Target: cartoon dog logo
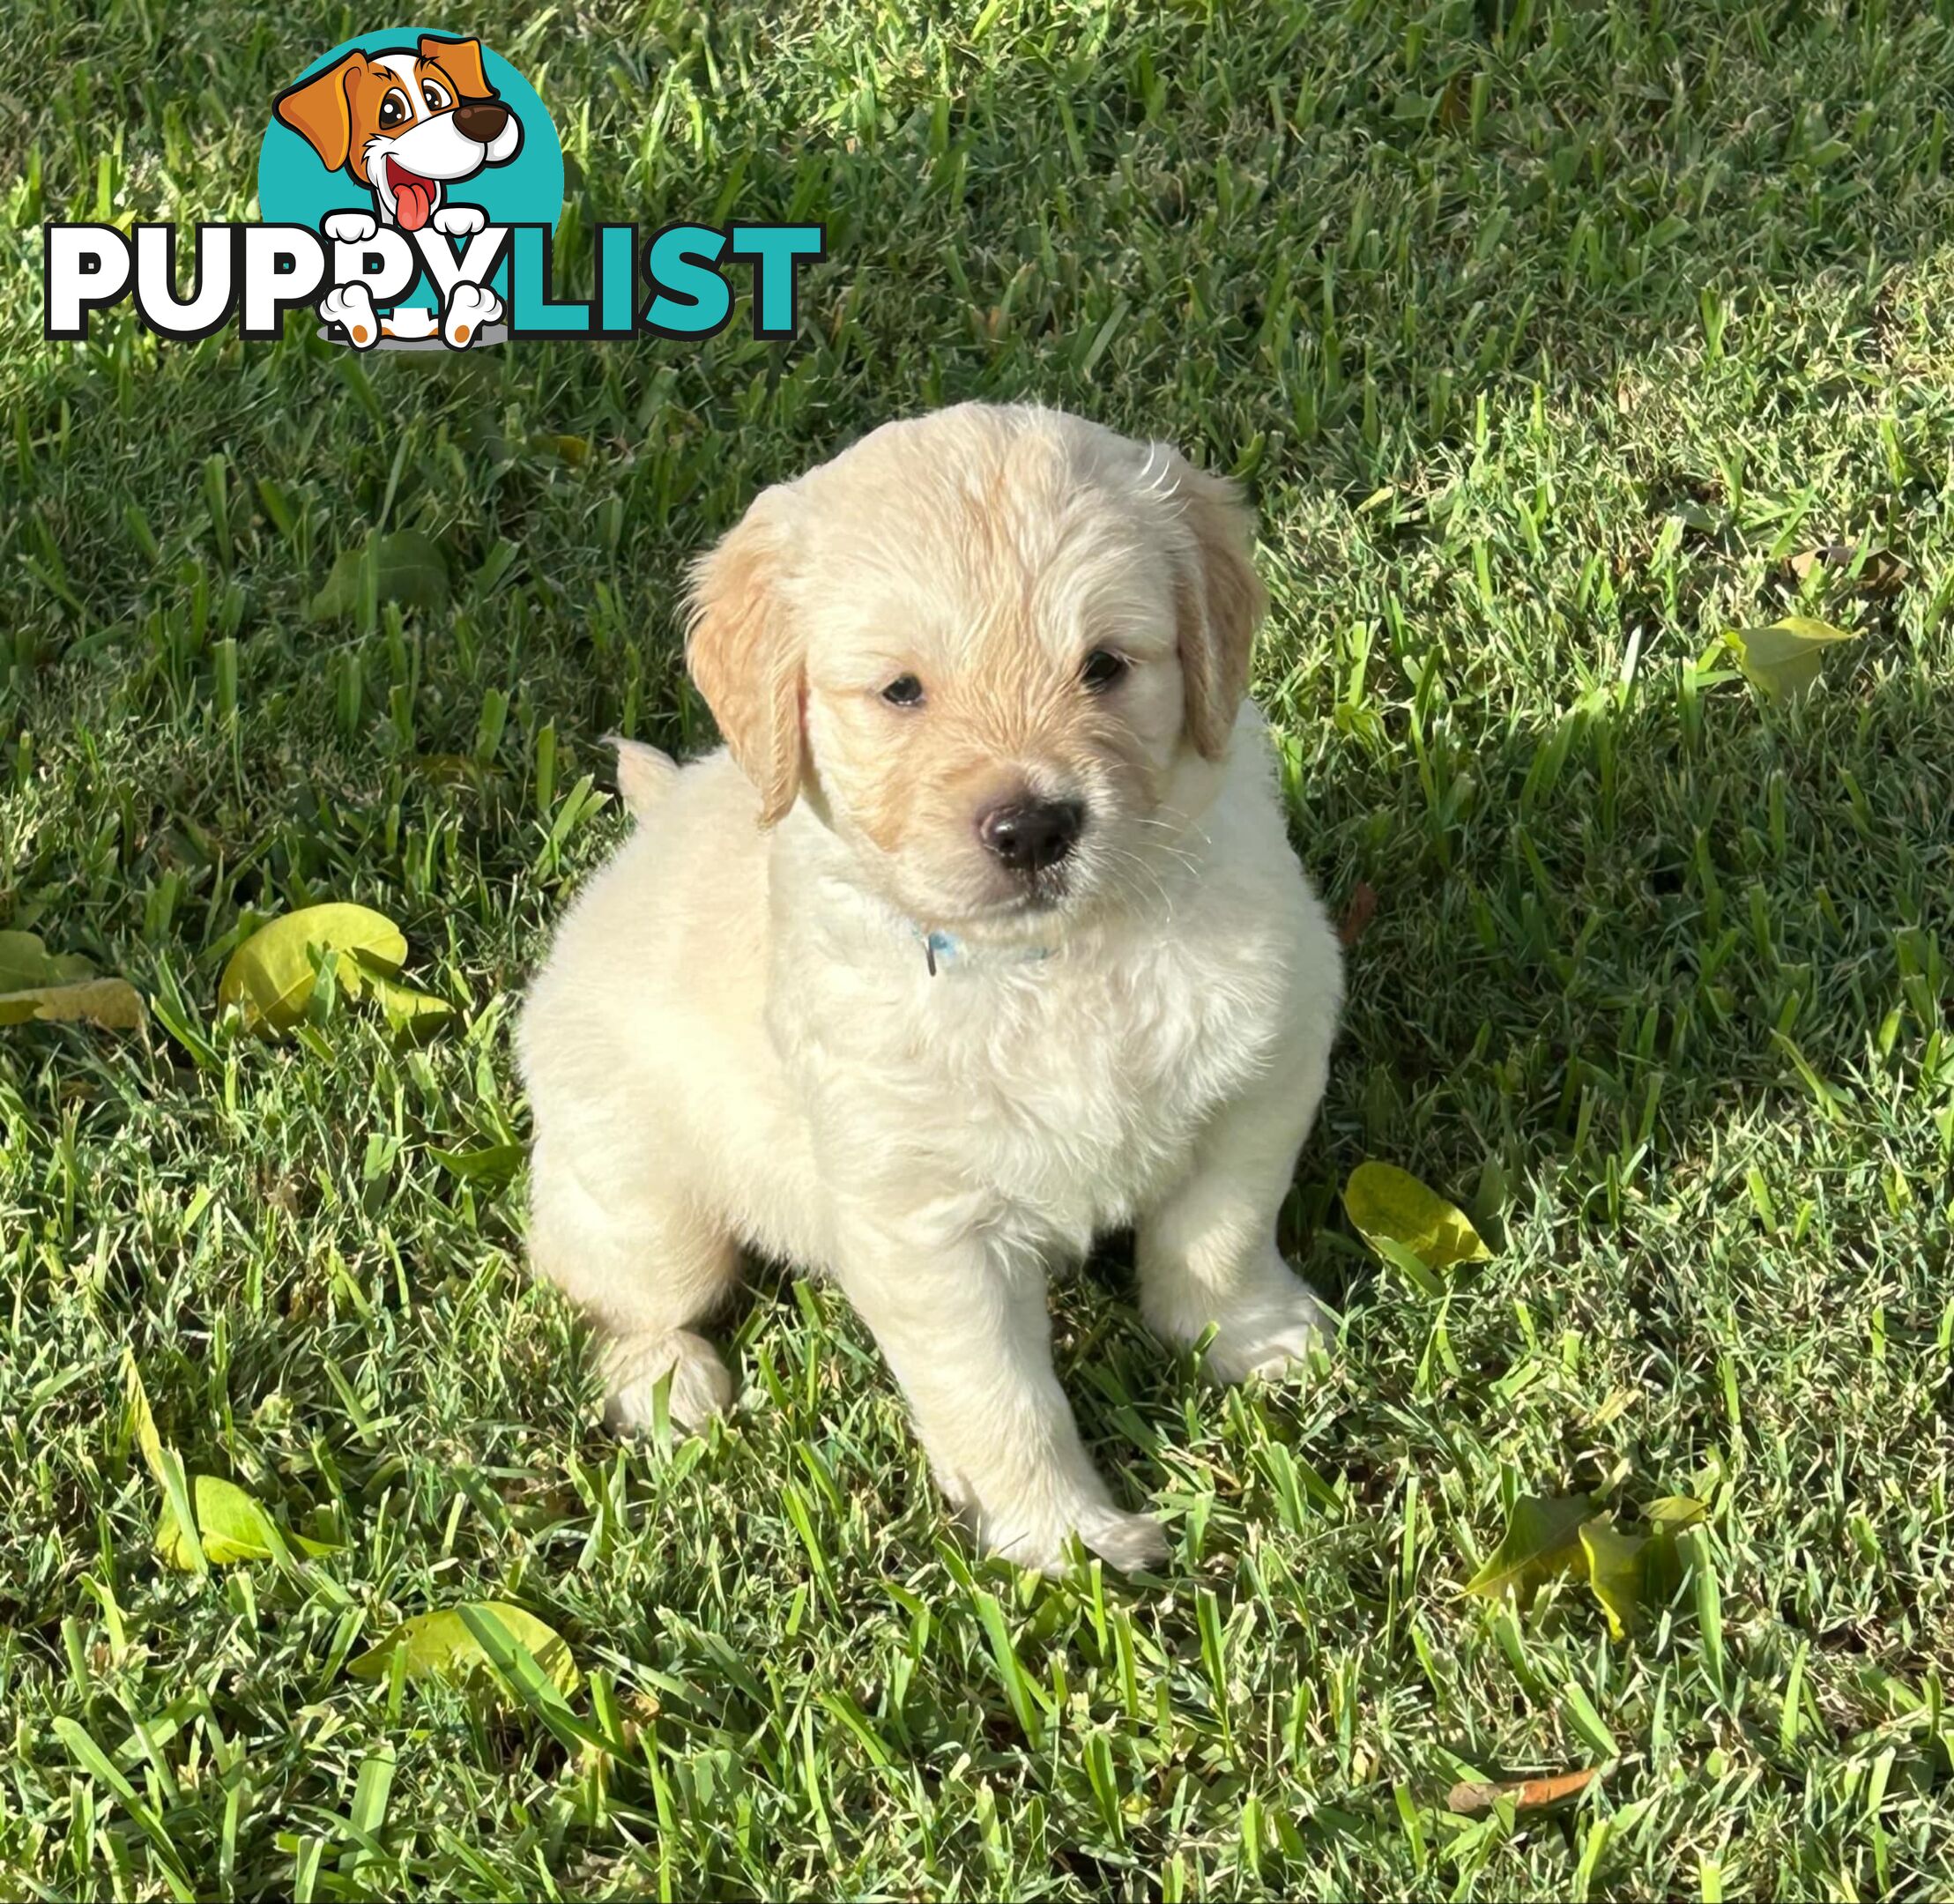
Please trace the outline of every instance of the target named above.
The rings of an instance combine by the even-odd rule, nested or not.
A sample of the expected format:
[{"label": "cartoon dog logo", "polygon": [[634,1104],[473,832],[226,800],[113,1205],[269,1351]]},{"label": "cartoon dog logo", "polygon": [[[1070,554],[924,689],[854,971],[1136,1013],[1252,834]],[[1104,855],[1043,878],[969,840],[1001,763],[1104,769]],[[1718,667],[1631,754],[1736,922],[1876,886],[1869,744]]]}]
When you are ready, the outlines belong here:
[{"label": "cartoon dog logo", "polygon": [[[449,189],[513,160],[524,144],[523,123],[487,79],[479,41],[423,35],[412,48],[351,51],[336,63],[277,96],[275,116],[308,142],[328,171],[342,171],[373,194],[374,214],[340,211],[323,221],[327,238],[353,244],[371,238],[383,222],[412,234],[428,225],[445,237],[466,240],[487,223],[481,205],[449,200]],[[338,287],[319,301],[319,315],[362,347],[383,337],[414,341],[441,334],[461,343],[502,316],[502,300],[485,286],[457,281],[437,314],[406,306],[380,318],[364,286]]]}]

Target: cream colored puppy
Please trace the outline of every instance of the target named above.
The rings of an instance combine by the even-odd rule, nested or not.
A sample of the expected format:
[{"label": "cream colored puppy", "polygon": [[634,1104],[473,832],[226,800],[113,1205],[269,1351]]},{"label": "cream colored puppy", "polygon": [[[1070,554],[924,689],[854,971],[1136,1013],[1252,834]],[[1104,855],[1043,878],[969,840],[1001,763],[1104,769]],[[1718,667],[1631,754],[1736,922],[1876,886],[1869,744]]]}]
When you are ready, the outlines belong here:
[{"label": "cream colored puppy", "polygon": [[665,1375],[672,1416],[695,1424],[731,1400],[729,1372],[697,1328],[732,1290],[741,1246],[835,1278],[881,1345],[944,1490],[994,1548],[1029,1567],[1059,1568],[1069,1536],[1126,1568],[1164,1557],[1158,1523],[1116,1506],[1084,1447],[1051,1357],[1046,1266],[1083,1253],[1097,1231],[1134,1224],[1141,1312],[1167,1342],[1190,1345],[1214,1324],[1206,1366],[1226,1380],[1290,1371],[1324,1322],[1318,1303],[1278,1253],[1275,1221],[1324,1086],[1341,988],[1338,946],[1289,849],[1265,727],[1244,691],[1262,596],[1235,491],[1174,453],[1049,410],[969,405],[879,429],[824,466],[766,492],[695,571],[688,661],[729,746],[681,771],[649,749],[627,749],[622,779],[642,823],[569,911],[524,1012],[519,1048],[536,1127],[529,1240],[534,1262],[591,1315],[602,1334],[613,1419],[641,1425]]}]

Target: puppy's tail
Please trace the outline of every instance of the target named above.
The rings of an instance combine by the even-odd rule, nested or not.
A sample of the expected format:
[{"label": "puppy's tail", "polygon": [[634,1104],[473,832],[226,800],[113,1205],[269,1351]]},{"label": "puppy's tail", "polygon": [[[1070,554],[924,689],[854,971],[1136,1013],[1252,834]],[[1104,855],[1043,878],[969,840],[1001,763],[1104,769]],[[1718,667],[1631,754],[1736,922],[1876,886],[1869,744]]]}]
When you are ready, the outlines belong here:
[{"label": "puppy's tail", "polygon": [[606,738],[616,751],[616,777],[619,792],[627,808],[635,817],[642,818],[668,792],[680,770],[671,756],[649,745],[613,734]]}]

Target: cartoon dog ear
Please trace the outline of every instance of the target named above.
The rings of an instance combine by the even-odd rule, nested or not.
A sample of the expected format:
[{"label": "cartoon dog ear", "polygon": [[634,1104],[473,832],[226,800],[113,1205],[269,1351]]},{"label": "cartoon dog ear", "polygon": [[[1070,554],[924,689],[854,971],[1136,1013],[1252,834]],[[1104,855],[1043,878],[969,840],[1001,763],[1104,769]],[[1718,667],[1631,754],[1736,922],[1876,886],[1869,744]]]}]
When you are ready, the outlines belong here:
[{"label": "cartoon dog ear", "polygon": [[352,145],[352,122],[349,82],[361,63],[360,55],[350,54],[331,68],[287,89],[275,100],[275,116],[309,144],[328,171],[338,171],[345,165]]},{"label": "cartoon dog ear", "polygon": [[1253,634],[1267,607],[1267,594],[1253,565],[1252,514],[1232,480],[1196,468],[1175,450],[1154,444],[1151,457],[1167,457],[1169,481],[1161,487],[1176,513],[1173,532],[1177,631],[1184,679],[1187,729],[1200,752],[1212,761],[1224,756],[1248,683]]},{"label": "cartoon dog ear", "polygon": [[692,568],[687,604],[687,659],[692,675],[710,708],[736,762],[761,792],[762,825],[773,825],[794,806],[806,765],[803,717],[804,655],[780,591],[785,554],[781,491],[777,488],[762,493],[739,524]]},{"label": "cartoon dog ear", "polygon": [[450,40],[424,34],[418,42],[418,55],[421,61],[437,65],[452,83],[457,100],[490,99],[498,96],[486,76],[479,38]]}]

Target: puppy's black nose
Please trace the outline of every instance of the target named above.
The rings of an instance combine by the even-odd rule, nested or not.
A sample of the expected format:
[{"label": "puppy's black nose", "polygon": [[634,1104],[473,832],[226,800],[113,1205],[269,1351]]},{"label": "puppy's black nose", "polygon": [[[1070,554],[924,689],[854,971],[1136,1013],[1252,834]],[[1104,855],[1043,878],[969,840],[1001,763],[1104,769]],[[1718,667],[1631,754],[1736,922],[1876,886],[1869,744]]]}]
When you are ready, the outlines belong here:
[{"label": "puppy's black nose", "polygon": [[1074,800],[1021,800],[1001,803],[983,810],[975,825],[981,844],[1003,865],[1016,873],[1035,874],[1056,865],[1066,858],[1081,834],[1086,812],[1081,803]]},{"label": "puppy's black nose", "polygon": [[488,145],[502,133],[509,117],[509,108],[498,100],[465,101],[456,108],[453,116],[457,128],[464,137],[476,143]]}]

